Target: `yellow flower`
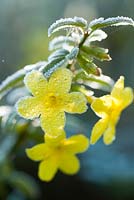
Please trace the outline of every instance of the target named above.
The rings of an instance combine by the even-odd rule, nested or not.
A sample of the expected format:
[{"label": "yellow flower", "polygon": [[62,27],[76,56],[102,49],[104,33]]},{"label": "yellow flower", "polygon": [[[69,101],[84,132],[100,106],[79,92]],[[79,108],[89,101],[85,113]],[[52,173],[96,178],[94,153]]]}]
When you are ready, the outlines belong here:
[{"label": "yellow flower", "polygon": [[54,145],[52,144],[50,139],[46,139],[46,143],[42,143],[35,146],[29,149],[26,149],[26,152],[29,158],[35,161],[40,161],[38,174],[40,179],[46,181],[51,181],[54,177],[59,168],[63,173],[72,175],[78,172],[80,165],[79,161],[75,154],[80,153],[86,151],[89,145],[89,139],[82,135],[74,135],[76,136],[71,136],[68,140],[64,137],[61,141]]},{"label": "yellow flower", "polygon": [[23,117],[27,119],[31,119],[36,118],[40,116],[42,129],[48,133],[53,133],[54,131],[54,136],[59,135],[60,131],[64,128],[65,124],[65,115],[64,111],[70,113],[82,113],[86,111],[87,110],[86,99],[82,93],[78,92],[76,92],[68,93],[71,87],[72,75],[71,71],[65,68],[61,68],[59,69],[53,73],[48,82],[43,75],[43,74],[38,71],[33,71],[26,75],[24,82],[29,91],[31,92],[33,96],[29,97],[25,97],[21,99],[17,102],[17,110],[19,114]]},{"label": "yellow flower", "polygon": [[117,123],[120,117],[120,115],[123,109],[125,109],[128,105],[132,103],[133,99],[133,93],[132,89],[128,87],[124,88],[124,78],[122,75],[119,80],[115,83],[114,87],[110,95],[106,95],[99,98],[97,98],[92,102],[91,107],[96,114],[98,116],[101,118],[95,125],[92,130],[91,134],[91,138],[90,143],[94,145],[103,134],[103,137],[104,143],[108,145],[108,144],[112,143],[115,138],[116,126]]}]

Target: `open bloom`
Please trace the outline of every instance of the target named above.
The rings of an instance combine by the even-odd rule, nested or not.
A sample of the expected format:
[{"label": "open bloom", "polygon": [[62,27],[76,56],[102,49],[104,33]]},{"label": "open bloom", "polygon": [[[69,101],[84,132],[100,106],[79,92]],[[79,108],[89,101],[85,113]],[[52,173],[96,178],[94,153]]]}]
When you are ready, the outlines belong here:
[{"label": "open bloom", "polygon": [[54,132],[53,136],[57,136],[64,127],[65,125],[65,115],[64,111],[70,113],[82,113],[86,111],[87,109],[86,100],[83,94],[79,92],[76,92],[68,93],[70,89],[72,80],[72,72],[69,70],[65,68],[60,68],[53,73],[48,82],[40,71],[33,71],[26,75],[24,82],[29,91],[31,92],[33,96],[21,98],[17,103],[17,110],[19,114],[23,117],[27,119],[31,119],[35,118],[40,117],[41,121],[41,126],[43,130],[50,134]]},{"label": "open bloom", "polygon": [[117,82],[116,82],[110,95],[106,95],[99,98],[97,98],[92,102],[91,107],[96,114],[98,116],[101,118],[95,125],[92,130],[91,134],[91,138],[90,143],[94,145],[103,134],[103,137],[104,143],[108,145],[109,144],[115,139],[116,125],[120,117],[120,115],[123,109],[125,109],[133,100],[133,93],[132,89],[128,87],[124,88],[124,78],[122,75]]},{"label": "open bloom", "polygon": [[35,161],[40,161],[38,174],[40,179],[45,181],[49,181],[52,180],[59,168],[63,173],[72,175],[78,172],[80,165],[79,161],[75,154],[80,153],[86,151],[89,145],[89,139],[82,135],[76,135],[66,139],[65,137],[59,142],[55,144],[50,142],[52,141],[48,139],[47,138],[46,143],[39,144],[31,148],[26,150],[26,152],[29,158]]}]

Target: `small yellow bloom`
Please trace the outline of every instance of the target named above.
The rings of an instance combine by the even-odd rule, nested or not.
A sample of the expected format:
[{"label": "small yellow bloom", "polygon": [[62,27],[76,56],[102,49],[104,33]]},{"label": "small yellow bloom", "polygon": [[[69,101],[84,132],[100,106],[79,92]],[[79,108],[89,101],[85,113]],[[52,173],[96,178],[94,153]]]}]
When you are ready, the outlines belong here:
[{"label": "small yellow bloom", "polygon": [[31,119],[36,118],[40,116],[42,129],[48,133],[53,133],[54,131],[54,136],[58,135],[60,131],[64,128],[65,124],[65,115],[64,111],[70,113],[82,113],[86,111],[87,110],[86,99],[82,93],[78,92],[76,92],[68,93],[71,87],[72,75],[71,71],[65,68],[61,68],[59,69],[53,73],[48,82],[43,75],[43,74],[38,71],[33,71],[26,75],[24,82],[29,91],[31,92],[33,96],[21,98],[17,103],[17,110],[19,114],[23,117],[27,119]]},{"label": "small yellow bloom", "polygon": [[128,87],[124,88],[124,78],[122,75],[119,80],[115,83],[114,87],[110,95],[106,95],[99,98],[97,98],[92,102],[91,107],[96,114],[98,116],[101,118],[95,125],[92,130],[91,134],[91,138],[90,143],[94,145],[103,134],[103,137],[104,143],[108,145],[108,144],[112,143],[115,138],[116,126],[117,123],[120,117],[120,115],[123,109],[125,109],[128,105],[132,103],[133,99],[133,93],[132,89]]},{"label": "small yellow bloom", "polygon": [[54,145],[53,146],[53,141],[51,144],[51,139],[47,139],[45,143],[39,144],[35,146],[30,149],[26,149],[26,152],[29,158],[35,161],[41,161],[39,168],[38,174],[40,179],[44,181],[51,181],[54,177],[59,168],[63,173],[72,175],[78,172],[80,165],[79,161],[75,154],[80,153],[86,151],[89,145],[89,139],[82,135],[75,135],[66,140],[65,136],[61,141]]}]

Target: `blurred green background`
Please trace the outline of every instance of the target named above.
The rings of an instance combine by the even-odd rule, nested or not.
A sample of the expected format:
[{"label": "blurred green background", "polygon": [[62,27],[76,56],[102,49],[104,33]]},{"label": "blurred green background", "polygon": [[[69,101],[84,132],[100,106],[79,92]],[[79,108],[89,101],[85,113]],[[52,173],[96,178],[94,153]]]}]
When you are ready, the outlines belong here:
[{"label": "blurred green background", "polygon": [[[134,0],[47,0],[0,0],[0,82],[8,76],[25,65],[34,63],[40,61],[46,60],[49,54],[48,49],[48,44],[49,40],[47,36],[47,29],[51,24],[62,17],[69,17],[78,16],[83,17],[88,21],[99,17],[126,16],[134,18]],[[15,165],[18,170],[24,171],[33,176],[41,189],[40,194],[34,199],[44,199],[48,200],[57,199],[79,199],[126,200],[134,200],[134,107],[132,104],[128,109],[124,111],[117,128],[117,139],[112,146],[106,147],[101,141],[96,145],[90,148],[88,152],[84,155],[80,156],[82,163],[81,170],[79,174],[73,177],[69,177],[59,173],[58,174],[53,182],[49,184],[40,182],[37,177],[37,163],[28,160],[25,155],[16,158]],[[125,75],[126,79],[126,84],[134,88],[134,58],[133,54],[134,50],[134,29],[131,27],[124,27],[113,27],[105,29],[108,34],[108,38],[100,44],[103,47],[109,48],[111,57],[114,59],[110,62],[98,63],[102,69],[104,74],[109,75],[116,81],[120,75]],[[83,131],[88,137],[93,124],[97,119],[90,111],[78,119],[68,119],[68,133],[75,129],[75,133]],[[21,192],[13,191],[10,187],[8,190],[10,196],[5,199],[11,200],[16,200],[27,199]],[[22,149],[24,155],[24,146]]]}]

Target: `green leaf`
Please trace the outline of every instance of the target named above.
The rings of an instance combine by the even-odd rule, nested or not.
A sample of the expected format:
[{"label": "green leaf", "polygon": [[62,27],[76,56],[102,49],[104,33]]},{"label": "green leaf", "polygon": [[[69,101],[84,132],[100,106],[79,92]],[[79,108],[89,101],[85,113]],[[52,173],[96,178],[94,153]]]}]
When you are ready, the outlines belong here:
[{"label": "green leaf", "polygon": [[99,74],[100,76],[100,72],[98,68],[92,61],[93,60],[89,60],[89,56],[87,59],[85,56],[81,54],[81,51],[78,56],[78,62],[80,67],[88,74],[93,74],[98,76]]},{"label": "green leaf", "polygon": [[103,31],[99,29],[94,31],[93,31],[86,40],[85,44],[88,46],[91,42],[97,41],[101,41],[107,38],[107,34]]},{"label": "green leaf", "polygon": [[89,27],[90,28],[93,30],[94,30],[107,27],[109,26],[113,26],[126,25],[130,25],[134,26],[134,21],[130,18],[121,16],[121,17],[119,16],[117,17],[113,17],[105,19],[103,18],[99,18],[94,20],[90,22]]},{"label": "green leaf", "polygon": [[17,189],[18,190],[19,190],[29,198],[34,199],[35,199],[39,198],[40,192],[39,186],[38,185],[34,179],[32,177],[25,173],[23,172],[15,171],[9,176],[8,181],[9,183],[12,187]]},{"label": "green leaf", "polygon": [[52,62],[52,61],[60,59],[58,60],[60,60],[64,59],[70,52],[68,50],[64,49],[61,49],[57,50],[51,54],[48,58],[48,62]]},{"label": "green leaf", "polygon": [[59,49],[61,50],[58,50],[54,52],[49,56],[47,65],[42,68],[41,69],[41,70],[47,78],[58,68],[63,66],[67,66],[68,63],[66,57],[70,52],[64,49]]},{"label": "green leaf", "polygon": [[71,51],[66,57],[69,61],[69,63],[76,58],[79,52],[79,48],[78,47],[74,47]]},{"label": "green leaf", "polygon": [[0,106],[0,117],[4,117],[9,115],[12,111],[12,107],[10,106]]},{"label": "green leaf", "polygon": [[26,96],[30,94],[29,93],[25,86],[25,85],[21,86],[18,87],[12,89],[14,90],[9,91],[9,92],[6,97],[6,103],[10,105],[14,105],[22,96]]},{"label": "green leaf", "polygon": [[9,91],[15,87],[22,86],[24,77],[26,73],[27,73],[34,69],[38,69],[42,66],[46,64],[46,62],[41,62],[31,65],[26,66],[22,69],[16,72],[10,76],[5,79],[0,85],[0,99],[2,99]]},{"label": "green leaf", "polygon": [[76,39],[70,36],[61,36],[54,38],[49,44],[49,50],[53,50],[66,47],[67,46],[75,46],[78,42]]},{"label": "green leaf", "polygon": [[24,69],[20,70],[16,72],[10,76],[8,77],[1,83],[0,88],[0,99],[1,99],[14,87],[18,86],[22,81],[25,75],[25,71],[23,70]]},{"label": "green leaf", "polygon": [[[15,117],[11,117],[15,115],[13,108],[14,107],[8,106],[0,106],[0,111],[1,123],[1,127],[3,132],[7,131],[8,134],[8,131],[12,129],[13,128],[13,124],[16,125],[16,121]],[[8,129],[9,127],[9,130]]]},{"label": "green leaf", "polygon": [[48,36],[50,36],[54,33],[58,31],[68,29],[69,27],[69,29],[73,27],[76,27],[80,29],[83,29],[87,27],[87,21],[84,19],[80,17],[76,17],[72,18],[66,18],[58,20],[49,27],[48,32]]},{"label": "green leaf", "polygon": [[113,79],[112,79],[108,76],[106,76],[102,74],[100,76],[96,76],[92,74],[90,74],[88,75],[83,72],[80,72],[76,75],[75,80],[76,82],[90,87],[94,89],[98,89],[104,91],[111,92],[112,89],[114,85],[114,83]]},{"label": "green leaf", "polygon": [[102,47],[91,46],[87,47],[89,46],[82,46],[81,49],[82,51],[88,54],[87,57],[88,55],[93,57],[101,61],[105,61],[103,60],[110,61],[111,59],[111,58],[108,53],[108,49],[100,48]]},{"label": "green leaf", "polygon": [[61,67],[66,67],[68,65],[68,61],[65,59],[60,60],[62,61],[57,60],[51,61],[53,62],[48,63],[48,66],[47,64],[45,68],[42,68],[42,72],[43,72],[46,78],[49,78],[52,73],[56,70]]},{"label": "green leaf", "polygon": [[[80,49],[76,47],[72,49],[70,53],[69,51],[67,55],[66,53],[64,54],[61,53],[66,52],[68,51],[64,50],[57,50],[56,53],[53,53],[53,56],[48,57],[50,58],[50,60],[47,65],[43,68],[42,67],[42,71],[47,78],[49,78],[52,73],[57,69],[61,67],[66,67],[71,64],[72,64],[73,60],[77,57],[79,50]],[[59,54],[57,53],[58,51],[59,53]],[[56,58],[54,59],[51,58]]]},{"label": "green leaf", "polygon": [[19,124],[19,120],[24,120],[21,118],[20,117],[14,109],[12,109],[12,111],[6,115],[3,119],[1,125],[3,130],[8,132],[9,131],[14,131],[16,126]]}]

